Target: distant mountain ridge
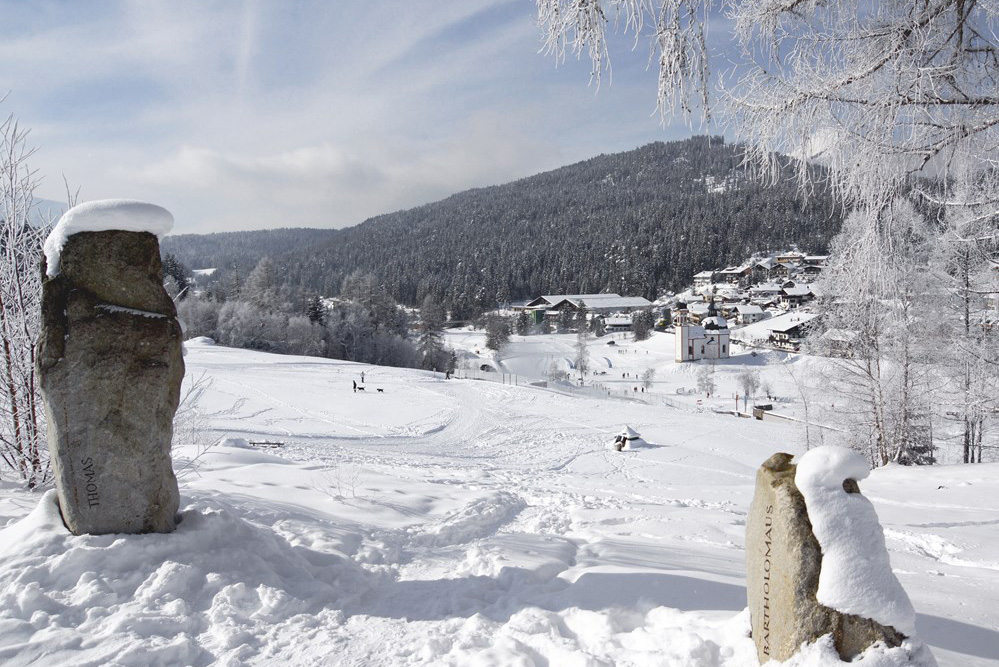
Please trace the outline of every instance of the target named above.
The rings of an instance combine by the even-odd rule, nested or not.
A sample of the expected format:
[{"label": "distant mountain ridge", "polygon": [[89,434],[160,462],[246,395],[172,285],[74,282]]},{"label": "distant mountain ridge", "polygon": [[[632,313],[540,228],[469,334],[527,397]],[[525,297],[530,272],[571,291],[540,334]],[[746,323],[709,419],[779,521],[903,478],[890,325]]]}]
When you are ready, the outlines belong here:
[{"label": "distant mountain ridge", "polygon": [[373,218],[356,226],[333,232],[324,240],[320,230],[311,230],[309,240],[291,248],[293,230],[280,230],[287,234],[282,255],[263,231],[201,237],[167,237],[163,246],[193,268],[206,268],[205,247],[218,241],[235,242],[239,251],[219,246],[213,257],[214,266],[252,269],[254,256],[270,255],[288,282],[325,295],[336,295],[344,278],[356,271],[374,273],[399,301],[416,306],[428,293],[459,315],[463,309],[492,308],[499,302],[550,293],[583,293],[608,291],[654,298],[664,290],[682,288],[700,269],[733,263],[755,251],[796,246],[809,252],[823,253],[842,222],[830,196],[821,190],[804,201],[789,175],[773,186],[764,185],[741,170],[741,149],[718,137],[698,137],[671,143],[653,143],[628,152],[605,155],[502,185],[469,190],[430,204]]}]

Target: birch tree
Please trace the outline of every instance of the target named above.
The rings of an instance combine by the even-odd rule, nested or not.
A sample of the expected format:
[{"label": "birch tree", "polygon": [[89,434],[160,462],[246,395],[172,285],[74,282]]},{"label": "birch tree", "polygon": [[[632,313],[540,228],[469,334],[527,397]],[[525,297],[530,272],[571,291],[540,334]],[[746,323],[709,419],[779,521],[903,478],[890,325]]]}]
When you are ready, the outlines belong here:
[{"label": "birch tree", "polygon": [[940,393],[946,408],[943,413],[945,422],[958,424],[956,433],[945,432],[943,437],[955,437],[959,442],[963,463],[982,462],[985,436],[990,420],[999,408],[999,316],[995,309],[999,299],[999,273],[993,267],[993,260],[999,247],[989,227],[989,216],[972,206],[951,207],[944,215],[944,230],[938,239],[930,263],[933,285],[939,306],[935,336],[941,343],[938,354],[942,355],[941,374],[947,381]]},{"label": "birch tree", "polygon": [[[999,4],[991,0],[883,0],[874,3],[854,0],[536,0],[547,51],[561,61],[568,54],[590,58],[592,79],[598,83],[610,69],[609,31],[648,45],[651,65],[659,69],[657,103],[663,116],[679,115],[691,123],[721,116],[746,143],[749,160],[774,176],[780,155],[822,158],[833,187],[848,204],[877,208],[889,205],[913,175],[946,175],[958,158],[972,161],[977,169],[994,167],[999,137]],[[709,21],[719,25],[723,11],[741,53],[727,74],[712,79],[706,35]],[[820,174],[802,161],[797,163],[799,177],[806,186]],[[991,182],[974,192],[974,197],[997,203],[995,184]],[[949,181],[941,178],[935,198],[947,202]]]},{"label": "birch tree", "polygon": [[817,330],[811,335],[810,350],[831,356],[828,388],[836,395],[833,416],[842,424],[850,445],[867,454],[873,465],[883,465],[890,461],[902,463],[929,463],[933,461],[929,432],[929,407],[924,400],[931,370],[925,336],[926,308],[925,236],[921,219],[904,200],[887,209],[865,215],[857,212],[848,217],[832,251],[833,262],[821,283],[828,297],[823,309],[825,331]]},{"label": "birch tree", "polygon": [[577,333],[576,341],[574,347],[575,352],[574,361],[574,367],[578,374],[580,382],[582,382],[586,373],[589,369],[590,363],[590,355],[588,343],[590,332],[586,326],[580,326]]},{"label": "birch tree", "polygon": [[39,331],[41,232],[29,223],[37,177],[26,164],[34,151],[26,143],[28,131],[21,127],[14,116],[9,116],[0,126],[0,242],[0,371],[0,457],[21,482],[32,489],[47,480],[48,464],[44,447],[45,429],[35,365],[34,343]]}]

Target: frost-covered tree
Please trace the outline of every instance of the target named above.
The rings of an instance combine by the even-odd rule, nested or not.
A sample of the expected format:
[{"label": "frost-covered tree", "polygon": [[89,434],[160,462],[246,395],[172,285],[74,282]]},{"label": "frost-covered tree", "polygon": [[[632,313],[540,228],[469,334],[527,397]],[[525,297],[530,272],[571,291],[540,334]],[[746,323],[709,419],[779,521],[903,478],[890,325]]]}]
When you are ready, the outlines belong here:
[{"label": "frost-covered tree", "polygon": [[272,311],[280,309],[278,280],[276,274],[276,269],[270,257],[264,256],[250,273],[243,284],[240,298],[257,308],[263,310]]},{"label": "frost-covered tree", "polygon": [[575,345],[575,349],[574,366],[581,382],[585,374],[589,370],[590,354],[588,344],[588,339],[590,334],[587,328],[584,326],[579,328]]},{"label": "frost-covered tree", "polygon": [[[932,317],[927,318],[934,339],[940,375],[947,380],[936,394],[937,400],[946,406],[943,415],[945,428],[936,430],[938,436],[955,437],[959,440],[964,463],[981,462],[987,430],[999,407],[999,317],[994,304],[999,301],[999,277],[992,260],[999,248],[996,238],[982,239],[990,235],[988,208],[984,213],[971,206],[947,209],[943,223],[945,231],[936,239],[930,259],[932,297],[936,307]],[[956,422],[956,432],[949,428]]]},{"label": "frost-covered tree", "polygon": [[739,385],[744,395],[748,398],[755,396],[760,386],[760,375],[758,371],[750,369],[746,369],[739,374],[738,379]]},{"label": "frost-covered tree", "polygon": [[443,329],[445,318],[444,311],[431,295],[426,295],[420,312],[422,328],[417,343],[417,347],[422,359],[421,364],[423,368],[438,371],[443,370],[447,362],[447,353],[444,347],[443,338]]},{"label": "frost-covered tree", "polygon": [[407,319],[385,287],[374,274],[356,272],[346,278],[341,289],[341,296],[365,308],[369,314],[373,325],[376,329],[404,336],[407,329]]},{"label": "frost-covered tree", "polygon": [[0,126],[0,458],[14,473],[21,482],[32,488],[44,482],[49,474],[44,444],[45,426],[35,365],[34,343],[39,333],[41,231],[31,225],[29,213],[33,204],[36,175],[26,164],[34,151],[26,143],[28,131],[21,127],[14,116],[9,116]]},{"label": "frost-covered tree", "polygon": [[642,372],[641,378],[643,386],[647,391],[652,389],[653,384],[656,376],[656,369],[651,367]]},{"label": "frost-covered tree", "polygon": [[[774,0],[537,0],[539,23],[545,33],[547,50],[561,60],[568,53],[589,57],[596,82],[609,66],[608,29],[618,28],[629,38],[648,41],[651,60],[659,69],[658,102],[662,114],[679,114],[691,121],[710,117],[718,110],[716,91],[724,103],[723,112],[748,145],[750,159],[769,168],[776,166],[777,154],[808,157],[821,155],[834,187],[845,200],[878,208],[891,202],[913,174],[934,175],[947,171],[956,157],[970,158],[978,167],[993,168],[999,137],[999,88],[999,4],[978,0],[886,0],[872,4],[861,0],[810,2]],[[713,92],[705,29],[724,9],[730,16],[733,36],[741,48],[735,63],[725,75],[716,78],[721,89]],[[971,198],[996,200],[992,182]],[[818,174],[799,162],[799,177],[806,183]]]},{"label": "frost-covered tree", "polygon": [[178,318],[183,326],[184,334],[187,339],[200,336],[215,337],[218,323],[219,313],[222,303],[212,299],[194,296],[177,302]]},{"label": "frost-covered tree", "polygon": [[499,315],[491,314],[486,318],[486,347],[491,350],[498,353],[509,341],[510,335],[510,325],[507,319]]},{"label": "frost-covered tree", "polygon": [[928,404],[925,399],[932,374],[926,330],[926,294],[927,230],[922,219],[905,200],[887,209],[849,216],[833,249],[833,260],[821,283],[828,300],[823,308],[825,324],[812,333],[812,349],[831,357],[828,388],[836,394],[834,416],[842,422],[850,444],[866,454],[874,466],[893,461],[901,463],[933,463]]},{"label": "frost-covered tree", "polygon": [[716,384],[714,376],[715,372],[715,364],[707,363],[699,366],[696,373],[697,390],[709,396],[716,391]]}]

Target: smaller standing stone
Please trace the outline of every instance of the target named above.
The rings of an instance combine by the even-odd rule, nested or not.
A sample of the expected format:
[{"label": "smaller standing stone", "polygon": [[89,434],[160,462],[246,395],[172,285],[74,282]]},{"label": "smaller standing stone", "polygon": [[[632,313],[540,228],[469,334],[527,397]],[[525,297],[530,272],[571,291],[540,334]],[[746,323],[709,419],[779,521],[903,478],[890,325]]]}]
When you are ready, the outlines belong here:
[{"label": "smaller standing stone", "polygon": [[179,495],[170,455],[173,416],[177,408],[183,374],[182,335],[173,303],[162,287],[162,270],[157,235],[168,230],[173,218],[162,208],[135,202],[110,201],[86,203],[67,212],[46,242],[46,278],[43,283],[42,329],[37,348],[37,362],[48,422],[49,443],[61,513],[68,528],[75,534],[170,532],[175,529]]},{"label": "smaller standing stone", "polygon": [[[840,657],[848,661],[876,642],[881,641],[890,647],[900,646],[904,636],[891,627],[883,626],[873,620],[839,612],[822,605],[816,599],[822,560],[821,548],[812,531],[804,499],[795,484],[795,468],[790,454],[778,453],[767,460],[757,472],[756,489],[747,521],[747,592],[753,636],[761,663],[771,660],[785,661],[791,658],[804,643],[810,643],[831,632]],[[854,480],[843,480],[847,492],[860,492]]]}]

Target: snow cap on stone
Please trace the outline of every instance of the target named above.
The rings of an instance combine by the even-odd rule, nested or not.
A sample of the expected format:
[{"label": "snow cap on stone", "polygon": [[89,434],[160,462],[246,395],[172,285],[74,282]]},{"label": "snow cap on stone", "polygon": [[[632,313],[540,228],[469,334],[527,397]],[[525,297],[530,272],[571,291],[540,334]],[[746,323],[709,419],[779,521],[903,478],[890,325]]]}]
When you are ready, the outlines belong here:
[{"label": "snow cap on stone", "polygon": [[822,562],[816,598],[820,603],[838,611],[871,619],[890,627],[911,638],[915,633],[915,612],[907,595],[892,571],[883,531],[871,502],[859,493],[848,493],[843,486],[846,479],[860,481],[869,475],[870,467],[862,455],[852,450],[831,446],[822,446],[806,452],[797,463],[795,483],[804,498],[809,520],[822,551]]},{"label": "snow cap on stone", "polygon": [[630,439],[638,438],[639,434],[629,426],[625,426],[621,434]]},{"label": "snow cap on stone", "polygon": [[47,238],[43,246],[47,265],[47,276],[51,277],[59,274],[59,262],[61,252],[68,238],[77,233],[115,230],[139,232],[148,232],[161,237],[169,232],[173,225],[173,217],[166,209],[152,204],[131,200],[113,199],[88,202],[75,206],[64,214]]}]

